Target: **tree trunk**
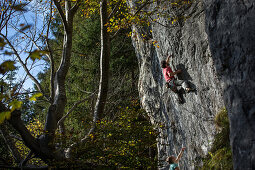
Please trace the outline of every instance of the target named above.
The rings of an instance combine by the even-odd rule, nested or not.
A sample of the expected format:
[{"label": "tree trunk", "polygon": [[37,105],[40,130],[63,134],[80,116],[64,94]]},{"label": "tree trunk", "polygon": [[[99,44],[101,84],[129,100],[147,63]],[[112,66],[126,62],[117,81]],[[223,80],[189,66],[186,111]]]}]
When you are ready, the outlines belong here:
[{"label": "tree trunk", "polygon": [[105,26],[108,21],[107,6],[107,0],[102,0],[100,4],[100,9],[101,29],[101,45],[100,66],[100,75],[99,90],[97,100],[95,105],[93,119],[93,123],[91,128],[88,133],[80,142],[72,144],[66,151],[66,157],[69,158],[71,157],[73,148],[78,146],[80,144],[85,142],[91,133],[93,133],[96,127],[96,124],[97,120],[102,118],[107,97],[108,89],[109,60],[110,56],[110,37],[108,32],[107,31],[107,26]]},{"label": "tree trunk", "polygon": [[109,34],[107,31],[107,26],[105,26],[108,21],[107,6],[107,0],[102,0],[100,4],[100,8],[101,26],[101,47],[100,66],[100,78],[99,91],[97,101],[95,107],[94,116],[94,120],[98,118],[101,119],[103,116],[104,109],[107,97],[108,87],[109,62],[110,54],[110,39]]},{"label": "tree trunk", "polygon": [[71,12],[71,5],[69,1],[65,1],[65,8],[66,13],[65,16],[65,20],[67,21],[64,27],[64,32],[63,49],[61,61],[60,65],[55,75],[54,86],[54,91],[55,96],[53,96],[54,100],[53,104],[49,107],[46,119],[45,127],[44,129],[46,133],[44,135],[40,136],[40,144],[42,149],[44,153],[48,155],[52,155],[53,156],[49,156],[59,161],[61,161],[65,159],[64,154],[55,151],[55,147],[53,141],[55,136],[55,132],[57,128],[57,124],[63,115],[64,114],[65,106],[67,102],[65,84],[67,72],[68,72],[70,64],[72,46],[73,26],[73,21],[74,13]]},{"label": "tree trunk", "polygon": [[[50,100],[51,104],[47,111],[46,121],[44,129],[44,134],[37,139],[33,137],[24,124],[20,117],[22,112],[16,110],[11,114],[11,118],[9,121],[12,125],[18,132],[21,136],[25,144],[35,155],[39,157],[44,161],[49,164],[53,163],[56,161],[61,161],[65,160],[64,154],[61,150],[57,150],[54,143],[55,133],[57,128],[57,124],[60,119],[64,114],[65,106],[67,102],[65,85],[66,77],[68,71],[70,66],[70,62],[72,49],[73,23],[73,18],[79,7],[81,0],[77,0],[73,6],[71,6],[72,1],[65,1],[65,7],[64,11],[59,1],[53,0],[56,7],[62,20],[64,28],[64,33],[63,48],[62,53],[61,62],[58,69],[52,78],[54,77],[54,87],[52,87],[52,99]],[[29,75],[29,71],[24,63],[20,59],[20,63],[24,64],[24,68]],[[40,90],[42,91],[41,87],[38,81],[35,78],[34,80]],[[9,45],[13,50],[18,58],[19,56],[9,41]],[[0,109],[6,109],[4,105],[1,102]],[[32,79],[35,77],[31,77]]]}]

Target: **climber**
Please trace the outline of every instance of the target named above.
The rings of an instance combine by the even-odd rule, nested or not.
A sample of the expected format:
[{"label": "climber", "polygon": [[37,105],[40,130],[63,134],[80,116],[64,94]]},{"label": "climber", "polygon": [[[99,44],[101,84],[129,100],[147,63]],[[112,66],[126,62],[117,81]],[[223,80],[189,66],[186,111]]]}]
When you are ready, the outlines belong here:
[{"label": "climber", "polygon": [[174,75],[175,75],[182,72],[180,69],[174,72],[172,70],[170,66],[169,67],[169,62],[171,55],[169,55],[166,60],[162,60],[161,62],[161,66],[163,69],[163,74],[166,81],[166,87],[169,88],[178,95],[178,100],[181,104],[182,100],[182,98],[181,97],[178,88],[177,90],[177,86],[182,86],[186,93],[190,92],[192,90],[188,85],[187,81],[183,80],[177,80]]},{"label": "climber", "polygon": [[177,157],[177,158],[174,156],[170,156],[166,159],[166,163],[167,161],[170,165],[170,166],[169,170],[179,170],[178,164],[177,164],[181,158],[185,149],[187,148],[183,147],[182,148],[180,152]]}]

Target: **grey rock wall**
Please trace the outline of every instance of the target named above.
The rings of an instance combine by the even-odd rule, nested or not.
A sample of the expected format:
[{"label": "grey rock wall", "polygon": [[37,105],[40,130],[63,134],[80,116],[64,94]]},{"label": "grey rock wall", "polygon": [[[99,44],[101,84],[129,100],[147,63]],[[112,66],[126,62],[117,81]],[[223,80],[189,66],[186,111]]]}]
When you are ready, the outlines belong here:
[{"label": "grey rock wall", "polygon": [[255,169],[255,0],[233,0],[229,1],[213,0],[204,0],[206,5],[206,13],[206,29],[209,39],[210,48],[212,52],[212,56],[215,63],[217,74],[219,74],[220,80],[223,84],[223,92],[224,100],[228,109],[231,126],[231,131],[230,138],[232,147],[234,167],[236,169],[244,169],[251,170]]},{"label": "grey rock wall", "polygon": [[[136,50],[140,69],[139,90],[142,105],[147,112],[154,124],[159,124],[164,125],[164,128],[160,128],[161,135],[158,139],[158,147],[159,159],[164,165],[159,169],[166,169],[167,165],[164,161],[168,155],[177,155],[183,145],[187,147],[180,165],[180,169],[196,169],[196,167],[201,165],[201,158],[207,154],[211,146],[216,130],[215,131],[214,117],[219,111],[226,106],[230,114],[231,126],[231,139],[233,146],[235,168],[236,170],[238,165],[248,161],[254,160],[254,152],[255,148],[254,139],[254,114],[255,110],[254,105],[255,98],[254,91],[254,27],[254,1],[244,1],[240,9],[236,3],[231,1],[228,2],[219,0],[204,0],[204,2],[199,1],[195,1],[191,6],[187,5],[180,13],[188,20],[180,19],[174,23],[165,16],[153,16],[156,21],[152,23],[151,27],[152,33],[147,29],[133,25],[133,43]],[[178,104],[176,95],[165,87],[165,83],[160,66],[160,61],[166,58],[169,53],[174,55],[171,61],[171,67],[175,70],[180,68],[184,72],[177,78],[182,79],[189,80],[191,86],[196,88],[195,92],[183,95],[184,100],[184,104]],[[162,5],[162,10],[170,15],[177,15],[178,10]],[[244,166],[252,169],[252,162]],[[154,4],[149,8],[153,9]],[[147,37],[143,38],[144,33]]]},{"label": "grey rock wall", "polygon": [[[157,23],[152,23],[152,35],[150,39],[144,40],[141,35],[147,31],[142,28],[134,27],[133,42],[138,56],[140,71],[139,88],[141,103],[151,118],[151,121],[156,124],[159,123],[164,125],[165,127],[161,129],[161,135],[158,141],[159,160],[164,161],[168,155],[177,155],[183,145],[187,147],[180,165],[181,169],[193,169],[201,164],[201,158],[207,154],[213,140],[215,134],[214,115],[224,107],[222,93],[222,83],[219,82],[215,69],[208,43],[208,38],[205,29],[205,17],[202,3],[197,3],[186,10],[185,15],[190,16],[185,22],[179,21],[173,24],[164,17],[157,18]],[[160,66],[160,61],[166,58],[169,53],[174,55],[171,61],[171,65],[174,70],[181,68],[183,71],[179,79],[189,80],[191,86],[195,87],[197,91],[183,95],[185,102],[182,104],[178,104],[176,95],[170,90],[165,87],[165,80],[163,79],[162,70]],[[162,169],[166,168],[167,164],[164,163]],[[155,40],[159,43],[152,44]]]}]

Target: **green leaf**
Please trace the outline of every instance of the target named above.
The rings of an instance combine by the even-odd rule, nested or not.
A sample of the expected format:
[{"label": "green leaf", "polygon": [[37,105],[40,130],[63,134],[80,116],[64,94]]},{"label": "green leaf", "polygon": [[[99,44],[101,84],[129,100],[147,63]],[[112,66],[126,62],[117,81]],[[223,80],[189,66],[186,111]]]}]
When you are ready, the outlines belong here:
[{"label": "green leaf", "polygon": [[11,116],[11,112],[10,111],[6,111],[8,112],[5,112],[5,119],[9,120]]},{"label": "green leaf", "polygon": [[3,123],[5,119],[10,119],[11,115],[11,111],[4,111],[6,112],[1,112],[0,115],[0,124],[2,124]]},{"label": "green leaf", "polygon": [[15,70],[16,67],[14,66],[15,62],[10,60],[3,62],[0,66],[0,73],[3,74],[4,74],[9,71]]},{"label": "green leaf", "polygon": [[41,59],[40,52],[41,51],[36,50],[34,51],[31,53],[30,53],[29,57],[34,61],[37,59],[41,60],[39,59]]},{"label": "green leaf", "polygon": [[0,81],[0,86],[7,86],[7,83],[3,82],[5,81]]},{"label": "green leaf", "polygon": [[2,124],[3,123],[5,119],[4,112],[1,112],[0,115],[0,124]]},{"label": "green leaf", "polygon": [[29,57],[34,61],[37,59],[39,59],[40,60],[42,55],[44,55],[48,54],[48,51],[34,50],[34,51],[30,53]]},{"label": "green leaf", "polygon": [[31,101],[36,101],[38,97],[40,97],[44,94],[40,93],[36,93],[32,95],[29,99]]},{"label": "green leaf", "polygon": [[14,100],[10,103],[9,102],[9,106],[11,106],[11,112],[12,112],[17,109],[20,109],[22,105],[22,101]]}]

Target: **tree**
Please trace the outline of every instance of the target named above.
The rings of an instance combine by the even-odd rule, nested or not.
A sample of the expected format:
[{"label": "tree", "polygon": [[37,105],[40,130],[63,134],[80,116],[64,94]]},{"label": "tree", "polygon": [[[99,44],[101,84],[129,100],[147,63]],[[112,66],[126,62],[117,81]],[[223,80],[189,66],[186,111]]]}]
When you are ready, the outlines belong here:
[{"label": "tree", "polygon": [[[101,72],[98,97],[94,111],[93,126],[87,135],[79,142],[73,144],[68,148],[56,149],[54,142],[56,135],[56,131],[59,125],[61,130],[64,130],[64,126],[63,122],[65,118],[64,114],[67,101],[65,84],[68,71],[70,67],[70,61],[72,54],[73,20],[78,9],[81,4],[79,0],[75,2],[65,1],[63,8],[61,2],[54,0],[54,4],[58,12],[62,22],[64,31],[63,38],[63,46],[60,63],[56,71],[55,68],[56,68],[52,50],[50,45],[49,34],[50,25],[52,21],[53,3],[49,4],[50,11],[48,19],[45,26],[46,30],[47,31],[43,32],[47,34],[43,37],[39,35],[40,43],[45,43],[47,46],[39,46],[34,34],[31,37],[26,34],[25,30],[30,28],[30,26],[26,24],[25,28],[20,29],[12,27],[29,39],[29,42],[33,43],[34,45],[29,46],[31,50],[24,62],[21,55],[10,40],[7,33],[3,31],[4,26],[7,30],[9,19],[13,14],[19,10],[12,12],[13,8],[19,6],[20,11],[24,11],[25,4],[21,4],[15,5],[19,2],[12,1],[6,11],[10,10],[7,19],[1,18],[5,22],[1,28],[1,32],[0,34],[3,39],[0,40],[4,43],[1,43],[9,47],[27,74],[34,82],[39,93],[35,95],[39,97],[41,93],[49,105],[44,128],[44,133],[37,138],[34,137],[28,130],[21,118],[21,112],[19,109],[22,102],[16,100],[15,97],[9,99],[15,101],[15,104],[11,102],[13,107],[11,112],[7,111],[11,108],[6,107],[6,103],[1,103],[1,116],[5,111],[9,115],[4,119],[9,119],[8,121],[17,131],[21,136],[26,146],[31,150],[32,154],[36,155],[42,159],[45,162],[50,165],[54,164],[56,162],[68,159],[72,148],[86,140],[89,135],[94,131],[98,117],[102,118],[105,103],[107,95],[109,62],[110,48],[109,44],[110,39],[106,24],[108,20],[107,5],[107,1],[103,0],[100,5],[101,21]],[[47,56],[49,63],[50,61],[51,74],[50,72],[51,82],[50,80],[51,90],[48,96],[47,93],[42,87],[39,81],[31,74],[29,69],[26,64],[29,58],[30,58],[34,61],[41,58],[41,56]],[[84,100],[76,102],[77,105]],[[65,149],[66,149],[67,154],[63,154]],[[36,50],[32,47],[37,46]],[[15,63],[11,63],[12,67]]]},{"label": "tree", "polygon": [[[97,1],[91,1],[87,3],[83,3],[79,0],[75,1],[66,1],[62,2],[54,0],[44,6],[50,10],[47,16],[43,31],[39,33],[43,35],[36,36],[36,32],[31,31],[29,24],[23,25],[23,28],[18,28],[12,23],[13,29],[17,30],[20,34],[27,38],[24,43],[29,43],[34,44],[26,46],[30,49],[25,60],[22,60],[22,54],[17,49],[4,30],[8,28],[9,19],[13,16],[14,12],[24,11],[25,4],[19,4],[14,0],[9,8],[6,8],[6,11],[14,11],[8,13],[8,17],[2,18],[4,22],[0,33],[2,47],[6,46],[12,50],[12,54],[16,57],[27,74],[34,82],[36,86],[37,92],[32,98],[40,97],[41,94],[44,99],[45,106],[48,106],[46,115],[46,119],[43,133],[38,137],[33,136],[29,131],[21,118],[21,111],[19,110],[21,103],[13,96],[10,100],[11,106],[7,107],[8,103],[1,103],[1,114],[8,113],[3,119],[9,119],[8,121],[17,131],[21,136],[26,146],[30,149],[32,154],[36,155],[49,165],[53,165],[59,162],[63,162],[71,160],[73,150],[85,142],[90,139],[96,129],[97,122],[103,118],[108,89],[108,80],[110,49],[110,35],[109,31],[114,30],[119,33],[122,27],[128,27],[128,25],[119,25],[123,21],[127,21],[129,25],[139,20],[139,12],[150,3],[146,1],[137,8],[135,13],[131,13],[132,17],[123,14],[117,15],[118,9],[126,9],[123,5],[126,1],[112,1],[108,4],[106,0],[102,0],[100,5],[101,29],[100,81],[99,84],[98,97],[94,109],[92,126],[88,133],[79,140],[68,145],[58,146],[56,132],[58,128],[64,135],[65,128],[64,121],[77,106],[88,99],[87,97],[75,103],[65,115],[67,102],[66,87],[66,80],[67,74],[70,68],[73,48],[73,41],[74,17],[81,5],[90,6],[92,11],[98,8]],[[30,68],[26,65],[29,58],[34,62],[44,56],[50,64],[49,80],[50,91],[45,90],[37,78],[30,73]],[[62,48],[58,58],[53,55],[59,53],[54,53],[51,45],[50,34],[50,28],[54,18],[54,11],[57,11],[62,24],[63,30]],[[3,63],[2,69],[4,73],[10,69],[4,65],[11,65],[13,68],[15,64],[8,60],[8,63]],[[34,33],[29,36],[25,31]],[[112,36],[116,37],[117,33]],[[147,23],[144,20],[143,24]],[[110,14],[108,15],[108,9]],[[16,8],[19,10],[14,10]]]},{"label": "tree", "polygon": [[[31,150],[34,154],[38,155],[41,159],[50,164],[55,161],[63,161],[65,158],[64,154],[57,150],[53,144],[56,129],[59,121],[63,115],[66,103],[66,97],[65,80],[70,64],[71,53],[72,47],[73,23],[73,19],[78,9],[80,2],[78,1],[74,3],[69,1],[65,1],[65,6],[63,10],[60,2],[53,0],[54,3],[58,11],[63,23],[64,31],[63,45],[61,61],[57,71],[54,70],[54,61],[52,57],[52,53],[51,49],[49,45],[46,47],[47,51],[43,49],[43,50],[38,46],[38,50],[35,50],[29,54],[31,59],[39,58],[40,55],[47,55],[51,63],[51,93],[49,97],[45,95],[44,91],[36,78],[32,76],[27,67],[25,62],[22,60],[20,55],[8,38],[7,33],[2,33],[2,28],[0,34],[16,56],[24,69],[37,86],[37,89],[43,94],[46,99],[50,104],[48,111],[45,125],[44,129],[45,133],[43,134],[37,139],[30,134],[20,117],[20,110],[15,110],[11,113],[11,117],[9,121],[12,125],[20,134],[22,138],[25,143]],[[51,20],[52,13],[51,11],[49,19],[45,40],[47,44],[48,40],[49,28]],[[1,104],[1,110],[3,111],[8,110],[4,104]],[[12,1],[10,5],[17,6],[16,1]],[[1,28],[7,27],[8,19]],[[13,12],[9,12],[8,18],[12,17]],[[8,7],[6,11],[12,11],[13,8]],[[31,39],[32,42],[36,44],[36,40]],[[52,4],[50,5],[50,8],[52,12]],[[24,32],[21,30],[22,34]]]}]

